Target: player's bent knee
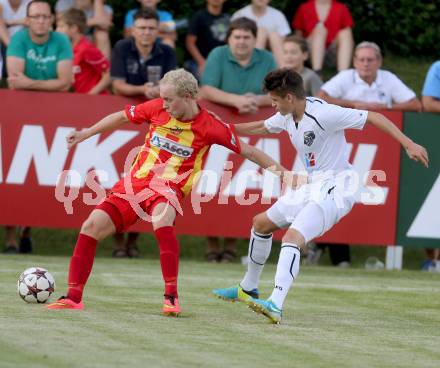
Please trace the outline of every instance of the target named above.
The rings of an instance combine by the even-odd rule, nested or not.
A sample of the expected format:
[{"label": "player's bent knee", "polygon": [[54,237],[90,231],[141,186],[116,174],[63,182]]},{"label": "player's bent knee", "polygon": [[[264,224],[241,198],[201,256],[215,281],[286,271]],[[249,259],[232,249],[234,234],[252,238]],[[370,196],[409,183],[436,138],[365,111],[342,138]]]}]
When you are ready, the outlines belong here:
[{"label": "player's bent knee", "polygon": [[304,236],[297,230],[295,229],[289,229],[285,234],[282,239],[282,243],[292,243],[297,245],[297,246],[301,248],[305,246],[305,240]]},{"label": "player's bent knee", "polygon": [[103,223],[93,216],[93,212],[82,225],[81,229],[81,233],[92,237],[98,240],[100,240],[107,236],[111,232],[108,228],[105,223]]},{"label": "player's bent knee", "polygon": [[272,232],[273,230],[271,225],[273,224],[269,224],[266,216],[265,213],[260,213],[253,218],[253,227],[254,231],[260,234],[267,234]]}]

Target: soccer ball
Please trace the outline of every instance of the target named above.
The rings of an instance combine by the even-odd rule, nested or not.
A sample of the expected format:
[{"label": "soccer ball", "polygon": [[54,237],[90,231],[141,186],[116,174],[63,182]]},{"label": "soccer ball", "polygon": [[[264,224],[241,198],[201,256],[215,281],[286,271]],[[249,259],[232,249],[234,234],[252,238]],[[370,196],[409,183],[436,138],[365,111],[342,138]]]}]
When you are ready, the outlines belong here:
[{"label": "soccer ball", "polygon": [[42,303],[46,302],[54,291],[55,285],[55,281],[53,277],[46,269],[39,267],[32,267],[25,270],[20,276],[18,280],[17,285],[18,293],[23,300],[29,303]]}]

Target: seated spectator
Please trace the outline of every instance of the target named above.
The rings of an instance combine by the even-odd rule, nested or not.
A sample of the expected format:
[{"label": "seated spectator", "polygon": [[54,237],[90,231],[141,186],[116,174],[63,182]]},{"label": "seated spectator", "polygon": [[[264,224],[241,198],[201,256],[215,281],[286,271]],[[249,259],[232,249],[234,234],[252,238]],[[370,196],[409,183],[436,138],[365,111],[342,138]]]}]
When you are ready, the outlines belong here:
[{"label": "seated spectator", "polygon": [[308,96],[315,96],[320,89],[323,83],[319,75],[309,68],[305,67],[304,64],[307,60],[309,56],[307,42],[301,37],[293,35],[286,38],[283,43],[283,58],[281,66],[291,68],[295,71],[300,74],[303,80],[306,94]]},{"label": "seated spectator", "polygon": [[407,111],[421,111],[421,104],[415,93],[408,87],[395,75],[388,71],[380,69],[382,62],[381,50],[377,44],[370,42],[363,42],[356,46],[353,63],[355,68],[340,72],[322,86],[318,96],[331,103],[346,107],[369,110],[387,109]]},{"label": "seated spectator", "polygon": [[307,39],[311,52],[311,62],[313,70],[320,74],[323,67],[326,54],[331,58],[336,52],[336,64],[338,72],[350,68],[353,45],[353,37],[352,33],[353,21],[351,14],[346,5],[334,0],[310,0],[300,5],[291,24],[297,33]]},{"label": "seated spectator", "polygon": [[177,39],[176,25],[174,21],[173,17],[171,13],[167,11],[157,9],[157,5],[161,0],[137,0],[140,4],[140,8],[133,9],[127,12],[124,23],[124,36],[128,37],[132,36],[132,30],[134,23],[134,15],[139,9],[143,9],[150,8],[154,10],[158,13],[159,19],[159,37],[162,42],[175,49],[175,43]]},{"label": "seated spectator", "polygon": [[427,112],[440,113],[440,61],[436,61],[436,62],[432,64],[426,76],[423,88],[422,95],[422,100],[423,110]]},{"label": "seated spectator", "polygon": [[112,25],[113,9],[108,5],[104,4],[105,0],[58,0],[56,6],[57,20],[62,13],[72,8],[76,8],[85,12],[87,19],[87,24],[88,28],[86,32],[86,35],[91,38],[98,48],[108,60],[111,55],[111,45],[109,35],[109,31]]},{"label": "seated spectator", "polygon": [[25,26],[26,13],[26,9],[28,4],[31,0],[0,0],[0,40],[6,47],[9,43],[10,37],[20,30]]},{"label": "seated spectator", "polygon": [[232,20],[242,17],[245,17],[254,20],[257,24],[258,29],[257,36],[256,47],[262,49],[268,48],[271,50],[278,65],[281,65],[283,56],[282,44],[284,37],[291,33],[291,29],[286,18],[282,12],[268,5],[271,0],[252,0],[250,5],[245,6],[233,14]]},{"label": "seated spectator", "polygon": [[257,111],[259,106],[271,106],[271,99],[262,90],[262,82],[265,75],[276,67],[273,56],[268,51],[255,48],[256,43],[257,27],[255,22],[247,18],[239,18],[231,22],[227,37],[227,45],[218,47],[212,50],[207,59],[204,72],[202,78],[201,97],[216,103],[234,107],[241,113],[253,113]]},{"label": "seated spectator", "polygon": [[134,17],[133,37],[118,41],[114,46],[111,63],[111,70],[112,86],[115,93],[119,95],[130,96],[144,96],[148,99],[153,99],[159,96],[158,82],[166,72],[176,68],[177,62],[174,50],[169,46],[158,41],[159,16],[153,9],[146,8],[138,11]]},{"label": "seated spectator", "polygon": [[72,72],[72,49],[68,39],[65,35],[50,30],[54,20],[49,3],[44,0],[33,0],[28,4],[26,16],[26,20],[28,27],[17,32],[11,39],[7,52],[7,60],[8,82],[11,89],[37,90],[48,91],[66,91],[69,89],[73,79]]},{"label": "seated spectator", "polygon": [[86,14],[81,10],[72,8],[63,13],[58,21],[57,27],[57,31],[66,34],[69,38],[73,47],[73,67],[74,79],[73,88],[76,93],[100,94],[104,94],[108,93],[107,88],[110,83],[110,67],[109,62],[97,47],[88,40],[84,35],[87,27],[86,22]]},{"label": "seated spectator", "polygon": [[222,11],[225,0],[207,0],[205,9],[197,11],[191,19],[187,36],[186,37],[186,48],[191,59],[186,62],[186,67],[199,80],[203,72],[207,56],[211,50],[218,46],[224,45],[226,41],[226,36],[230,21],[230,16]]}]

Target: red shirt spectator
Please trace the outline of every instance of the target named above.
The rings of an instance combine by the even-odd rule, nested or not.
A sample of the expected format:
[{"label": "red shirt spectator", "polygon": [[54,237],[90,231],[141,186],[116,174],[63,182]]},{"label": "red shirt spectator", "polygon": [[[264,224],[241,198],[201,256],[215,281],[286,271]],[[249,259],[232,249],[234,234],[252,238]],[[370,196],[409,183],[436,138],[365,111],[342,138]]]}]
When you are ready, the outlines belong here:
[{"label": "red shirt spectator", "polygon": [[[326,47],[328,47],[333,41],[340,30],[348,27],[352,28],[354,23],[349,10],[346,5],[334,0],[333,0],[327,17],[324,24],[328,31],[326,42]],[[305,3],[301,4],[296,13],[292,22],[293,29],[302,31],[303,37],[307,38],[313,30],[319,20],[315,5],[315,0],[309,0]]]},{"label": "red shirt spectator", "polygon": [[[105,57],[100,50],[85,37],[84,37],[73,47],[74,57],[73,61],[74,79],[73,87],[75,92],[82,93],[87,93],[101,80],[103,72],[109,71],[110,65],[109,61]],[[99,93],[102,94],[109,94],[106,89]]]}]

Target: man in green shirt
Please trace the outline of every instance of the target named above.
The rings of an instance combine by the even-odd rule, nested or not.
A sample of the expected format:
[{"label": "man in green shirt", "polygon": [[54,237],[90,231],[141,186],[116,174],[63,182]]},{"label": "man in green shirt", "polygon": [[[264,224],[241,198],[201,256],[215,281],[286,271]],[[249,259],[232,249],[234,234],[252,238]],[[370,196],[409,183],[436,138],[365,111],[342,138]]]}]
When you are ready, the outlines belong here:
[{"label": "man in green shirt", "polygon": [[54,91],[65,91],[69,89],[73,80],[72,59],[72,49],[69,40],[65,35],[51,31],[54,18],[49,3],[44,0],[33,0],[27,5],[26,22],[28,27],[16,33],[12,38],[7,50],[7,61],[8,81],[10,89]]},{"label": "man in green shirt", "polygon": [[271,52],[255,48],[256,42],[257,27],[255,21],[242,17],[231,22],[227,35],[228,45],[220,46],[212,50],[207,59],[201,82],[202,83],[201,94],[202,98],[221,104],[234,107],[241,113],[252,113],[257,111],[259,106],[266,106],[271,104],[270,98],[262,92],[262,82],[266,74],[277,67]]}]

